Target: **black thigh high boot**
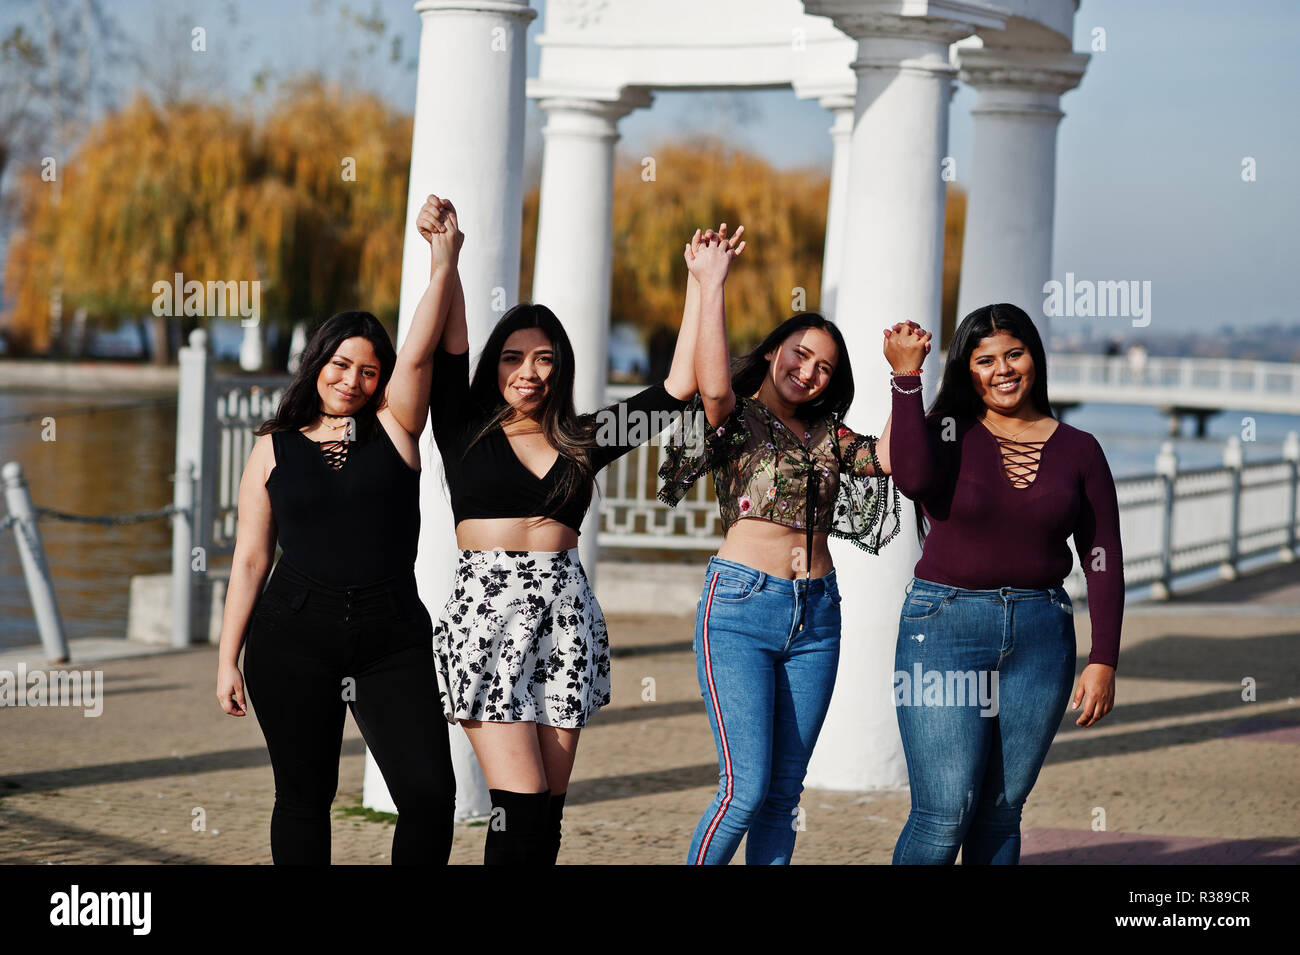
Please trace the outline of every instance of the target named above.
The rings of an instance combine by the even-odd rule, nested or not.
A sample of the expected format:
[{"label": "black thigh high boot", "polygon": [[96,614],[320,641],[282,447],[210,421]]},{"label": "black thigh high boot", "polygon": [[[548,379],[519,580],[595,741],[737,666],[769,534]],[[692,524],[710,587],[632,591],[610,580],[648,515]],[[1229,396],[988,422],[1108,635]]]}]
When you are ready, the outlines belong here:
[{"label": "black thigh high boot", "polygon": [[546,861],[552,865],[557,863],[559,850],[561,842],[561,825],[565,800],[567,793],[551,794],[549,804],[549,821],[550,849]]},{"label": "black thigh high boot", "polygon": [[505,790],[489,789],[492,805],[492,812],[485,841],[484,864],[523,866],[544,864],[543,857],[548,857],[552,838],[550,830],[550,790],[537,793],[519,793]]}]

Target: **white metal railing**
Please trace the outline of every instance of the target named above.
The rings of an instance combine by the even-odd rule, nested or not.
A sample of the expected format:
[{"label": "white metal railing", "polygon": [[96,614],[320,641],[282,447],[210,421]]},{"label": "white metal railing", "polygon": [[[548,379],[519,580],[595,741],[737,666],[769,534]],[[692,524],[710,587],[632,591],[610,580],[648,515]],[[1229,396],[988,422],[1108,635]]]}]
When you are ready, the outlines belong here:
[{"label": "white metal railing", "polygon": [[1048,367],[1053,402],[1069,403],[1099,402],[1211,409],[1227,408],[1300,415],[1300,364],[1199,358],[1049,354]]},{"label": "white metal railing", "polygon": [[[1131,587],[1150,584],[1157,595],[1168,595],[1176,576],[1216,567],[1226,576],[1234,576],[1240,560],[1275,551],[1281,561],[1295,558],[1300,437],[1289,433],[1281,459],[1243,465],[1239,440],[1230,438],[1223,467],[1180,472],[1170,443],[1158,454],[1155,473],[1117,481],[1126,583]],[[173,575],[176,642],[188,631],[193,590],[205,569],[207,557],[233,552],[240,477],[254,441],[253,430],[275,412],[284,379],[216,381],[204,333],[192,334],[189,348],[182,349],[178,407],[176,475],[193,474],[192,480],[177,479],[174,507],[181,517],[174,522]],[[600,544],[607,547],[709,551],[721,546],[722,528],[710,481],[700,481],[674,509],[657,501],[658,470],[665,456],[664,434],[620,458],[599,475]],[[1057,355],[1052,364],[1054,399],[1061,367],[1091,384],[1125,380],[1126,359]],[[1300,377],[1264,363],[1227,363],[1218,370],[1219,382],[1241,372],[1241,364],[1264,366],[1250,372],[1252,387],[1264,385],[1300,394]],[[1192,382],[1214,364],[1195,360],[1150,359],[1141,380]],[[1071,593],[1082,596],[1085,589],[1076,554],[1076,569],[1066,583]],[[639,390],[632,385],[608,388],[607,401],[618,401]]]},{"label": "white metal railing", "polygon": [[[1272,553],[1282,562],[1296,557],[1297,527],[1297,494],[1300,489],[1300,437],[1292,431],[1285,440],[1282,459],[1244,464],[1240,439],[1230,438],[1224,452],[1224,466],[1179,472],[1172,444],[1166,441],[1156,459],[1156,474],[1117,480],[1126,586],[1151,585],[1156,597],[1168,597],[1175,577],[1215,568],[1223,577],[1236,577],[1242,560]],[[1083,574],[1077,565],[1070,582],[1072,592],[1083,592]]]},{"label": "white metal railing", "polygon": [[210,423],[218,433],[218,455],[216,461],[212,541],[213,553],[228,554],[233,552],[236,529],[239,488],[245,463],[256,440],[255,429],[275,414],[284,388],[256,384],[217,382],[217,394]]}]

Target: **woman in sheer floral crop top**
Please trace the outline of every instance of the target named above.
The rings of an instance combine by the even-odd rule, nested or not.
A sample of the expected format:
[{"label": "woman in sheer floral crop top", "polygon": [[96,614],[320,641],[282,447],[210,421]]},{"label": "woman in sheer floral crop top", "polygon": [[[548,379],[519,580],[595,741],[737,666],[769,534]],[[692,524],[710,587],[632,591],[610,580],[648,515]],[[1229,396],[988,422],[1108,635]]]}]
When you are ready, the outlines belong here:
[{"label": "woman in sheer floral crop top", "polygon": [[720,768],[719,790],[694,830],[687,861],[692,864],[727,864],[745,834],[748,864],[788,864],[793,850],[799,799],[807,766],[830,701],[839,658],[840,598],[827,540],[831,536],[848,539],[874,554],[899,531],[899,497],[889,483],[888,423],[881,439],[854,433],[843,422],[854,392],[846,345],[836,325],[815,314],[802,314],[785,321],[732,369],[726,342],[723,286],[732,256],[724,227],[684,250],[693,282],[687,305],[698,310],[695,368],[699,392],[669,442],[659,498],[674,506],[703,474],[711,471],[726,534],[722,548],[706,567],[694,641],[699,682],[715,738]]},{"label": "woman in sheer floral crop top", "polygon": [[[683,418],[687,429],[673,442],[660,475],[665,480],[658,497],[674,507],[701,476],[712,471],[721,520],[726,533],[742,518],[756,518],[817,535],[816,541],[824,544],[824,535],[845,538],[874,555],[898,531],[896,491],[893,512],[889,505],[888,480],[876,452],[884,453],[884,444],[873,437],[853,433],[837,414],[829,413],[821,420],[789,426],[760,399],[739,395],[731,415],[717,428],[708,425],[701,399],[696,399]],[[814,314],[789,320],[768,337],[780,341],[809,328],[834,327]],[[703,454],[691,456],[689,448],[703,448]],[[798,562],[808,577],[806,561]],[[839,338],[837,329],[827,337]]]}]

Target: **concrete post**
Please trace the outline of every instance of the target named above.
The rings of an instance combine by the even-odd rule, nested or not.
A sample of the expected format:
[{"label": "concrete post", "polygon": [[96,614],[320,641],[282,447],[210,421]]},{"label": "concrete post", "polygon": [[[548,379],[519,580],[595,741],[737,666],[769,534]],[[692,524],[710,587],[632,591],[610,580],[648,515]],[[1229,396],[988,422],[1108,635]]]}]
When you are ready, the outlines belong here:
[{"label": "concrete post", "polygon": [[1298,497],[1300,497],[1300,434],[1290,430],[1285,438],[1282,450],[1283,458],[1288,462],[1289,468],[1286,544],[1280,555],[1282,562],[1293,562],[1296,558],[1296,549],[1297,537],[1296,530]]},{"label": "concrete post", "polygon": [[1224,464],[1230,471],[1228,546],[1227,560],[1219,566],[1219,574],[1222,579],[1235,580],[1239,575],[1240,543],[1240,521],[1242,490],[1242,472],[1244,465],[1244,454],[1241,441],[1235,434],[1228,438],[1224,451]]},{"label": "concrete post", "polygon": [[195,597],[197,580],[191,566],[193,547],[200,547],[207,556],[212,543],[218,464],[215,395],[213,364],[206,331],[200,328],[191,332],[188,346],[180,348],[173,504],[181,511],[173,517],[173,625],[172,646],[188,646],[193,640],[191,611]]},{"label": "concrete post", "polygon": [[1161,536],[1160,578],[1152,584],[1151,591],[1154,600],[1168,600],[1172,594],[1172,547],[1175,495],[1175,486],[1178,470],[1178,459],[1172,442],[1167,441],[1162,443],[1155,465],[1156,472],[1163,480],[1163,494]]},{"label": "concrete post", "polygon": [[3,482],[7,510],[13,521],[13,528],[35,618],[47,661],[53,663],[68,662],[69,654],[66,638],[56,601],[48,563],[45,558],[35,511],[20,463],[14,461],[6,463],[0,473]]},{"label": "concrete post", "polygon": [[[172,646],[178,648],[189,646],[193,642],[193,608],[196,591],[195,578],[192,568],[192,553],[194,545],[195,485],[194,469],[190,461],[184,461],[177,465],[174,475],[174,496],[172,566]],[[207,634],[203,633],[203,640],[207,641]]]}]

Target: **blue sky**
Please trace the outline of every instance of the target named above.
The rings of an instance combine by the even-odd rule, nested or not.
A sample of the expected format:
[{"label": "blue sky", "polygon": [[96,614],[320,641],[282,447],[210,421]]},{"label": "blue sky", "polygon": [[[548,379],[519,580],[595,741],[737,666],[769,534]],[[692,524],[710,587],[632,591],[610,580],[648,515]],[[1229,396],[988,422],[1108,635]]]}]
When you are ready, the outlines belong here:
[{"label": "blue sky", "polygon": [[[1300,322],[1292,284],[1300,203],[1294,158],[1300,154],[1300,125],[1294,119],[1300,88],[1300,60],[1294,50],[1300,31],[1300,4],[1290,0],[1143,0],[1082,0],[1076,19],[1075,49],[1088,52],[1093,27],[1106,29],[1107,51],[1095,53],[1081,86],[1063,97],[1064,118],[1059,133],[1054,278],[1071,271],[1080,279],[1152,281],[1152,332],[1209,331],[1230,323]],[[152,38],[166,23],[205,25],[220,84],[232,96],[246,93],[257,70],[269,66],[281,74],[323,65],[338,74],[351,61],[354,81],[378,90],[402,109],[413,107],[419,20],[409,0],[376,0],[375,7],[402,38],[402,62],[392,65],[383,54],[345,48],[356,36],[340,29],[336,0],[314,15],[315,0],[221,0],[187,5],[156,0],[114,0],[108,6],[133,37]],[[727,94],[658,93],[653,108],[634,113],[621,122],[622,147],[639,156],[660,140],[694,130],[713,130],[781,165],[830,169],[829,113],[786,90]],[[959,183],[970,168],[973,90],[961,84],[951,106],[950,154],[956,157]],[[541,13],[530,28],[529,73],[536,74],[538,50],[531,40],[545,25],[545,0],[532,0]],[[540,148],[540,117],[530,108],[528,148],[534,164]],[[1242,182],[1241,162],[1248,155],[1257,161],[1257,182]],[[369,0],[353,0],[354,6],[369,13]]]}]

